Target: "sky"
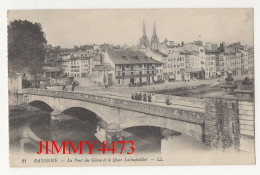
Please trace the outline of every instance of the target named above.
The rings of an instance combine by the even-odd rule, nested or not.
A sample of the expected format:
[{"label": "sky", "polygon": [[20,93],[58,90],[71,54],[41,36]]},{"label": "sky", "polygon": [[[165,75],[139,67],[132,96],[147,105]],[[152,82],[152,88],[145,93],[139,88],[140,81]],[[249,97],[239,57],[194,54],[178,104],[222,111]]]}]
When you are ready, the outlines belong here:
[{"label": "sky", "polygon": [[223,41],[230,43],[239,41],[243,44],[247,44],[253,46],[253,9],[245,9],[166,9],[140,10],[64,10],[14,10],[8,11],[8,22],[18,19],[40,23],[44,32],[45,32],[48,43],[54,46],[58,46],[70,48],[77,45],[109,43],[122,45],[126,44],[131,46],[138,44],[139,39],[142,35],[143,20],[145,21],[147,37],[151,38],[153,30],[153,24],[155,21],[157,33],[161,43],[166,38],[180,44],[183,40],[185,43],[197,40],[205,42],[212,42],[219,43]]}]

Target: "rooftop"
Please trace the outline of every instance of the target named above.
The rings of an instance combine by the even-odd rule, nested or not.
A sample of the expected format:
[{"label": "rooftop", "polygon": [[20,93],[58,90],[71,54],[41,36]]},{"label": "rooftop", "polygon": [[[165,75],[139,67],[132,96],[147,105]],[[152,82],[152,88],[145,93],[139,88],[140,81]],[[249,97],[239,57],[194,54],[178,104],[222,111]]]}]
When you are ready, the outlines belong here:
[{"label": "rooftop", "polygon": [[95,68],[94,66],[93,71],[98,70],[96,71],[101,70],[108,70],[108,71],[110,70],[114,70],[110,64],[108,63],[103,63],[105,64],[95,65]]},{"label": "rooftop", "polygon": [[93,56],[92,55],[92,59],[95,61],[100,61],[101,59],[101,54],[97,54]]},{"label": "rooftop", "polygon": [[87,57],[83,56],[85,57],[71,57],[70,60],[87,60],[91,58]]},{"label": "rooftop", "polygon": [[205,49],[205,53],[220,53],[220,51],[216,49],[215,50],[211,50]]},{"label": "rooftop", "polygon": [[234,51],[226,51],[225,50],[224,55],[235,55],[237,53]]},{"label": "rooftop", "polygon": [[191,55],[199,54],[199,52],[198,51],[194,51],[184,50],[180,52],[180,54],[184,54]]},{"label": "rooftop", "polygon": [[153,52],[160,55],[160,56],[164,57],[168,57],[168,55],[163,53],[162,52],[158,50],[154,50]]},{"label": "rooftop", "polygon": [[109,49],[108,54],[112,61],[116,64],[162,64],[162,63],[153,59],[151,58],[153,57],[149,57],[143,53],[139,51],[114,51],[110,50]]},{"label": "rooftop", "polygon": [[61,68],[59,67],[44,67],[44,71],[47,72],[60,72],[61,70]]}]

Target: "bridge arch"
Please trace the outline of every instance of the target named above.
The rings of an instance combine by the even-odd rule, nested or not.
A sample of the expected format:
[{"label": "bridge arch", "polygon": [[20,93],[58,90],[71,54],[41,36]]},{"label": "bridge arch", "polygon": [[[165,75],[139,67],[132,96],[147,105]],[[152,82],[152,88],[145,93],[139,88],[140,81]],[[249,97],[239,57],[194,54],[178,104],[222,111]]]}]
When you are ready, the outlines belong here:
[{"label": "bridge arch", "polygon": [[47,103],[43,101],[39,100],[33,100],[35,101],[31,101],[29,104],[29,105],[37,108],[43,111],[52,112],[54,109]]},{"label": "bridge arch", "polygon": [[110,122],[109,119],[104,113],[94,106],[93,105],[84,103],[85,104],[79,103],[77,104],[67,104],[60,108],[60,111],[63,113],[73,108],[79,108],[84,109],[93,113],[97,115],[97,118],[100,118],[106,122],[110,123],[108,122]]},{"label": "bridge arch", "polygon": [[160,120],[160,118],[156,117],[149,116],[147,117],[141,117],[143,118],[138,117],[131,119],[125,120],[124,122],[120,123],[120,127],[121,129],[125,129],[134,127],[143,126],[151,126],[156,127],[163,128],[179,132],[186,135],[194,137],[198,140],[203,141],[203,128],[201,125],[189,123],[183,121],[168,119]]},{"label": "bridge arch", "polygon": [[92,103],[84,101],[75,100],[71,99],[64,99],[47,96],[41,96],[33,95],[29,95],[28,102],[29,103],[33,102],[34,101],[40,101],[45,103],[51,107],[54,111],[64,112],[66,110],[70,108],[83,108],[92,112],[99,116],[102,119],[106,122],[109,123],[111,122],[111,118],[108,117],[110,116],[107,116],[109,113],[110,112],[105,110],[107,109],[104,109],[99,105]]},{"label": "bridge arch", "polygon": [[69,115],[73,117],[77,118],[83,121],[87,121],[85,120],[92,121],[96,121],[100,119],[97,114],[92,111],[89,110],[85,108],[79,107],[72,107],[67,109],[61,112],[64,114]]}]

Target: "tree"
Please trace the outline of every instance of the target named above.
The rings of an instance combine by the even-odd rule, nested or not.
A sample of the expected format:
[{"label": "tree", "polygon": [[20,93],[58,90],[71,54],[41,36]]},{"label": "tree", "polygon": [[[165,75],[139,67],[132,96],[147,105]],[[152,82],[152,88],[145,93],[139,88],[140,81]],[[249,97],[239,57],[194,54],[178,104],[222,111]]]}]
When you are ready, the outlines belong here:
[{"label": "tree", "polygon": [[36,76],[38,73],[42,73],[44,61],[44,54],[45,56],[44,48],[47,43],[44,32],[42,30],[41,24],[37,23],[33,23],[26,20],[24,21],[20,20],[16,20],[11,22],[8,26],[8,60],[9,70],[15,67],[16,69],[10,71],[16,71],[14,72],[20,71],[24,69],[28,69],[30,73]]}]

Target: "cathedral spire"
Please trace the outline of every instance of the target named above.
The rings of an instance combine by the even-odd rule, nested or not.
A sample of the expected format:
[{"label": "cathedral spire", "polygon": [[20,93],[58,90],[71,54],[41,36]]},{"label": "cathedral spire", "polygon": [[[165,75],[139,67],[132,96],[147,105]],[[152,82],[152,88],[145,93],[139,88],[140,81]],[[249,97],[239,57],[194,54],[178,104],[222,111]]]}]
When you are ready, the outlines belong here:
[{"label": "cathedral spire", "polygon": [[153,31],[153,35],[156,36],[156,29],[155,22],[154,20]]},{"label": "cathedral spire", "polygon": [[144,19],[143,20],[143,36],[146,36],[146,31]]},{"label": "cathedral spire", "polygon": [[153,29],[153,34],[151,38],[151,49],[154,50],[158,50],[159,48],[159,39],[157,35],[156,30],[155,22],[154,20]]}]

